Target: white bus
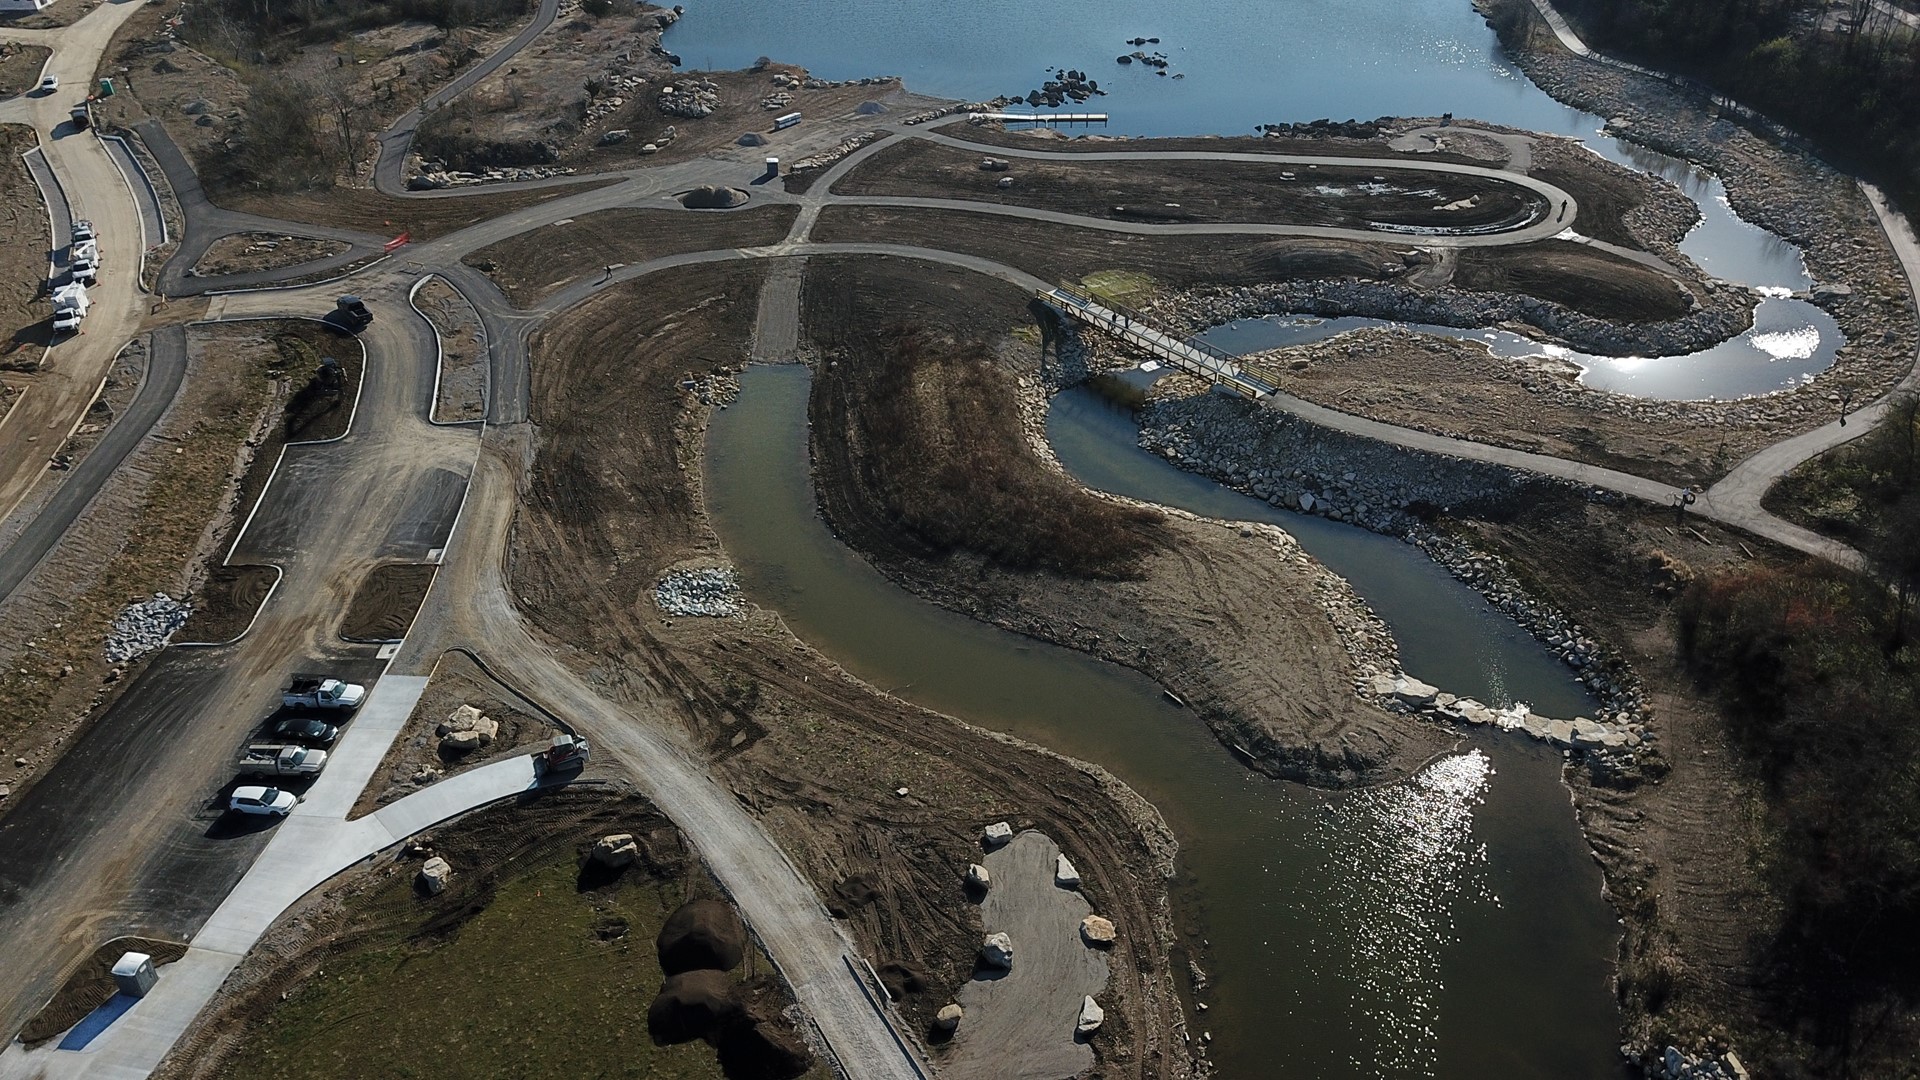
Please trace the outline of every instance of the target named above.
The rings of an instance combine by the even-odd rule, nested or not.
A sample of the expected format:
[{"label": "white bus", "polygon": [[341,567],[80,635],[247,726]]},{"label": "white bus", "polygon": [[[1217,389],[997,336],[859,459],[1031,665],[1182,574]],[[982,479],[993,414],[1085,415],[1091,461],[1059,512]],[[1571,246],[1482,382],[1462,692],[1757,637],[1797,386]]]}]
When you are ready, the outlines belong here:
[{"label": "white bus", "polygon": [[802,119],[802,113],[794,112],[777,117],[773,124],[773,131],[783,130],[798,125]]}]

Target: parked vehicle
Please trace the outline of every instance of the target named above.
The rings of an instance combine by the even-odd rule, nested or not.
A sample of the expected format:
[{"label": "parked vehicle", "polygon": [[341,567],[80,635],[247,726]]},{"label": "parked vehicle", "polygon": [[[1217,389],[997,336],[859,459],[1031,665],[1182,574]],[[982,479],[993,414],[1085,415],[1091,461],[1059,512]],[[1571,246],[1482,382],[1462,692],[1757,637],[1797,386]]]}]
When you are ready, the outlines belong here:
[{"label": "parked vehicle", "polygon": [[88,241],[96,241],[98,237],[92,222],[87,219],[76,219],[71,222],[71,243],[77,244]]},{"label": "parked vehicle", "polygon": [[802,112],[792,112],[776,118],[773,123],[773,131],[779,131],[796,126],[803,121]]},{"label": "parked vehicle", "polygon": [[52,325],[56,333],[77,331],[90,306],[85,286],[77,281],[57,288],[53,294],[54,313]]},{"label": "parked vehicle", "polygon": [[324,768],[328,759],[327,751],[298,746],[274,744],[250,745],[242,753],[238,763],[239,772],[246,775],[308,777],[317,776]]},{"label": "parked vehicle", "polygon": [[48,74],[41,79],[38,89],[41,94],[49,94],[57,91],[59,84],[57,76],[52,74]]},{"label": "parked vehicle", "polygon": [[70,272],[73,280],[84,285],[92,286],[97,280],[100,268],[100,257],[97,242],[91,238],[72,245],[70,259]]},{"label": "parked vehicle", "polygon": [[252,815],[287,816],[298,802],[297,798],[290,792],[267,786],[242,786],[234,789],[228,806],[232,811]]},{"label": "parked vehicle", "polygon": [[356,332],[365,328],[373,321],[373,315],[362,300],[358,296],[347,295],[339,297],[336,304],[335,319],[352,331]]},{"label": "parked vehicle", "polygon": [[90,108],[85,101],[74,106],[70,112],[70,117],[76,128],[84,130],[91,126]]},{"label": "parked vehicle", "polygon": [[283,694],[283,706],[293,708],[340,709],[356,709],[365,698],[366,690],[363,685],[346,683],[339,679],[321,675],[300,674],[294,677],[289,687]]},{"label": "parked vehicle", "polygon": [[324,747],[331,746],[337,739],[340,730],[337,726],[315,718],[291,718],[280,722],[272,729],[275,737],[306,745]]}]

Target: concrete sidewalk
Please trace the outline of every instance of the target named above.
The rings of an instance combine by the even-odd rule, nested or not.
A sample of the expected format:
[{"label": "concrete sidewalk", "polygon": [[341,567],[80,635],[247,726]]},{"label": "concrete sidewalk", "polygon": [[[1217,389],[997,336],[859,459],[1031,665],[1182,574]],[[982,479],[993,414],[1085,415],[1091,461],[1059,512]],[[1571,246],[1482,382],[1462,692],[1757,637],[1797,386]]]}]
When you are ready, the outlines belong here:
[{"label": "concrete sidewalk", "polygon": [[182,1036],[248,952],[287,909],[327,879],[426,828],[470,810],[540,787],[533,756],[521,755],[458,774],[353,821],[345,817],[409,717],[428,683],[424,676],[387,676],[377,683],[358,716],[339,741],[324,773],[294,812],[276,826],[276,834],[243,879],[197,933],[182,960],[161,968],[157,986],[81,1049],[62,1050],[57,1039],[30,1051],[16,1041],[0,1052],[0,1080],[52,1080],[78,1077],[134,1080],[148,1076]]}]

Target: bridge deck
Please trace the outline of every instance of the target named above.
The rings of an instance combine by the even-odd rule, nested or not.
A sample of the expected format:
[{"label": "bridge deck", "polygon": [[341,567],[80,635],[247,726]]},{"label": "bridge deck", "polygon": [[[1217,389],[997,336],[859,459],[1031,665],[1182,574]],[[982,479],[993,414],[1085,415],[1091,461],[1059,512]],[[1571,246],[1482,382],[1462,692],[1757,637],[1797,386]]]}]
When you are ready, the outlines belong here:
[{"label": "bridge deck", "polygon": [[1115,305],[1104,304],[1079,291],[1062,287],[1039,293],[1039,298],[1066,316],[1146,350],[1166,363],[1189,373],[1221,384],[1253,400],[1273,394],[1276,388],[1270,374],[1251,367],[1223,351],[1192,338],[1178,336],[1159,328],[1144,316]]}]

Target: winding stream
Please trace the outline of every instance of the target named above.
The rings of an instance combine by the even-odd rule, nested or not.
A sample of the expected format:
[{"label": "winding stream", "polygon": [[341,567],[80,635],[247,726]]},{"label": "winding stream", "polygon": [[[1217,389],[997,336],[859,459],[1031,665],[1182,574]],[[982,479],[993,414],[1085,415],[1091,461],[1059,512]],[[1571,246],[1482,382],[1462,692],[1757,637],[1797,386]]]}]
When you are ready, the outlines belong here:
[{"label": "winding stream", "polygon": [[[1522,741],[1496,738],[1438,761],[1411,783],[1335,797],[1251,775],[1190,714],[1171,706],[1144,676],[946,611],[903,592],[830,534],[815,510],[806,451],[807,371],[797,366],[749,369],[737,404],[714,417],[708,441],[708,492],[714,521],[751,597],[781,613],[793,630],[868,681],[924,705],[1105,765],[1159,807],[1181,841],[1179,911],[1210,942],[1211,1010],[1194,1016],[1196,1031],[1210,1031],[1222,1077],[1475,1077],[1497,1075],[1608,1079],[1620,1076],[1614,1045],[1618,1020],[1606,985],[1617,931],[1558,778],[1558,755]],[[1562,667],[1414,551],[1360,530],[1291,515],[1285,522],[1317,551],[1349,550],[1352,568],[1377,567],[1367,593],[1400,635],[1409,668],[1459,691],[1571,710],[1584,700]],[[1129,419],[1087,394],[1081,423],[1056,411],[1053,432],[1074,462],[1104,461],[1106,484],[1127,482],[1201,511],[1248,517],[1279,512],[1173,469],[1133,447]]]},{"label": "winding stream", "polygon": [[[1606,985],[1618,932],[1558,779],[1559,756],[1519,739],[1489,737],[1439,761],[1406,785],[1333,796],[1253,776],[1141,675],[946,612],[897,589],[831,535],[815,512],[807,467],[805,370],[761,367],[745,374],[740,402],[713,418],[708,465],[713,517],[753,599],[780,611],[796,632],[869,681],[921,703],[1107,766],[1160,808],[1182,843],[1176,908],[1210,942],[1211,1010],[1190,1015],[1225,1077],[1618,1077],[1617,1014]],[[1691,357],[1628,361],[1557,353],[1584,366],[1588,384],[1644,397],[1731,397],[1789,386],[1826,367],[1842,340],[1830,318],[1784,295],[1812,284],[1797,248],[1734,215],[1721,182],[1703,169],[1604,135],[1602,118],[1556,103],[1509,63],[1468,0],[1297,0],[1293,3],[1064,0],[1048,5],[982,0],[961,12],[930,0],[845,0],[823,5],[765,5],[752,0],[695,0],[665,41],[692,68],[746,67],[762,54],[804,64],[823,79],[898,73],[914,91],[969,100],[1026,92],[1059,66],[1087,70],[1109,94],[1085,105],[1113,114],[1110,135],[1248,133],[1264,122],[1451,114],[1575,138],[1601,157],[1674,181],[1702,213],[1680,248],[1709,274],[1769,291],[1753,333]],[[1060,460],[1085,484],[1213,516],[1278,522],[1358,590],[1394,630],[1407,671],[1452,692],[1569,716],[1592,706],[1567,671],[1524,633],[1411,547],[1351,527],[1275,509],[1183,472],[1136,448],[1132,415],[1086,390],[1056,396],[1047,431]],[[1329,336],[1362,321],[1274,318],[1218,327],[1215,342],[1237,351]],[[1160,37],[1170,74],[1113,62],[1133,36]],[[1482,340],[1508,356],[1552,351],[1512,334],[1419,327]]]}]

